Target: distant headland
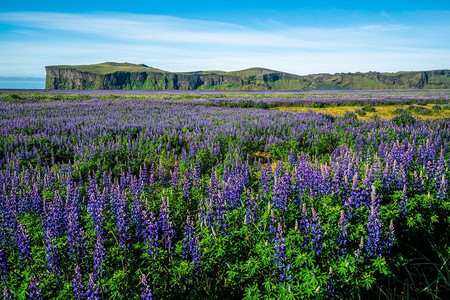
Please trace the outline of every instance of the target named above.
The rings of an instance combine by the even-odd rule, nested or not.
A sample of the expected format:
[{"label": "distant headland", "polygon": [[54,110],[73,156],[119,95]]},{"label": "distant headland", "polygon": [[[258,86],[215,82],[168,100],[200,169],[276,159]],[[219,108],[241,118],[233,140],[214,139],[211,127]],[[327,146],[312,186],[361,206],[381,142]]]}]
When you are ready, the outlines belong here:
[{"label": "distant headland", "polygon": [[380,89],[450,89],[450,70],[410,71],[391,73],[370,72],[360,73],[315,74],[302,76],[263,68],[253,68],[232,72],[218,71],[170,72],[140,64],[107,62],[91,65],[68,65],[46,66],[46,89],[67,90],[185,90],[288,90],[331,89],[367,90]]}]

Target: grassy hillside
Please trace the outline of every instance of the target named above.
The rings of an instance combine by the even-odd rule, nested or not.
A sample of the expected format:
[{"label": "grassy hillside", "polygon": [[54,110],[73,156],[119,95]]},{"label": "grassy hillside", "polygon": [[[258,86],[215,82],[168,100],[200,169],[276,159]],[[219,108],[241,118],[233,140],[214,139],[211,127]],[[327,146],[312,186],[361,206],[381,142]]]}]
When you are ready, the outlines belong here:
[{"label": "grassy hillside", "polygon": [[331,89],[371,90],[380,89],[450,89],[450,70],[421,71],[389,73],[368,72],[325,74],[316,74],[301,76],[263,68],[252,68],[229,72],[217,70],[186,72],[170,72],[140,64],[106,62],[97,64],[72,66],[68,65],[52,66],[47,67],[46,89],[96,89],[163,90],[171,89],[180,90],[193,90],[197,89],[208,90],[290,90],[320,89],[322,90]]},{"label": "grassy hillside", "polygon": [[162,70],[146,66],[142,64],[138,65],[137,64],[125,63],[107,62],[103,63],[88,65],[65,65],[53,66],[51,67],[65,69],[70,69],[82,72],[86,72],[90,73],[103,75],[110,74],[117,72],[130,72],[134,73],[143,72],[167,72]]}]

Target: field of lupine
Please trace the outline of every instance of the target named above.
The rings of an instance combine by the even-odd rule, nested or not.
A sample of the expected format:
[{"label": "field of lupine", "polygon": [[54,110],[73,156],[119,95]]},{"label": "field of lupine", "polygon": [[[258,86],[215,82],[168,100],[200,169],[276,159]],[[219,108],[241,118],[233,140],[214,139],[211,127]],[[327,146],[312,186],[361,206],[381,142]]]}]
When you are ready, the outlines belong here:
[{"label": "field of lupine", "polygon": [[[373,119],[364,121],[347,115],[341,117],[311,112],[295,113],[263,109],[269,101],[249,97],[245,106],[233,96],[219,99],[188,95],[164,96],[147,99],[103,95],[59,96],[37,99],[19,94],[1,94],[0,113],[0,285],[4,299],[343,299],[448,299],[450,295],[450,200],[448,182],[450,178],[450,119],[418,120],[403,112],[394,120]],[[448,93],[434,97],[392,97],[405,104],[448,104]],[[357,102],[385,103],[388,95],[378,99],[357,98]],[[337,92],[335,98],[313,102],[341,104]],[[278,97],[284,106],[294,98]]]}]

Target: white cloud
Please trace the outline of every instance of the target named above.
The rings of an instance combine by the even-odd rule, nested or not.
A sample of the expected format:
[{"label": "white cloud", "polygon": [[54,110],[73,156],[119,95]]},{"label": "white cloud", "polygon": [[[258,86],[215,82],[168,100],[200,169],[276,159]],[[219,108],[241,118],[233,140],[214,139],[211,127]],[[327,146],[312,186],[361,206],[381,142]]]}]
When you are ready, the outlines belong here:
[{"label": "white cloud", "polygon": [[260,30],[229,23],[185,19],[167,16],[119,14],[73,14],[28,12],[30,13],[0,13],[0,23],[9,24],[11,31],[0,32],[0,76],[44,76],[44,66],[59,64],[86,64],[107,61],[124,61],[149,64],[155,67],[172,71],[184,71],[208,69],[233,70],[259,66],[299,74],[326,72],[387,71],[450,68],[449,34],[444,31],[428,34],[425,27],[417,28],[400,24],[372,24],[361,26],[311,28],[286,26],[274,23],[270,30]]},{"label": "white cloud", "polygon": [[412,27],[396,24],[387,25],[377,24],[372,24],[374,25],[370,25],[362,26],[361,29],[364,30],[385,31],[391,31],[402,30],[413,29]]}]

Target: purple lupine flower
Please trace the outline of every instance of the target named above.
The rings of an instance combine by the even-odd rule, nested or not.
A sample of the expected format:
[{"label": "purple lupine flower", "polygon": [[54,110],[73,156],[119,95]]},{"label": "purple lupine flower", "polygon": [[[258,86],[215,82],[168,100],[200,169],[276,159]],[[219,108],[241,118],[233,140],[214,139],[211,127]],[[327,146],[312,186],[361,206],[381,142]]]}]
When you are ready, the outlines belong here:
[{"label": "purple lupine flower", "polygon": [[75,268],[75,272],[73,276],[72,284],[72,288],[74,299],[79,300],[85,299],[84,298],[85,293],[86,295],[86,289],[82,281],[82,274],[81,274],[79,265],[78,264]]},{"label": "purple lupine flower", "polygon": [[183,240],[183,247],[182,258],[186,260],[188,256],[193,254],[194,250],[194,233],[195,235],[194,228],[194,224],[189,215],[188,214],[186,221],[186,223],[184,227]]},{"label": "purple lupine flower", "polygon": [[101,299],[99,294],[100,292],[98,285],[95,281],[94,279],[94,275],[92,273],[90,274],[89,275],[89,279],[88,284],[86,290],[85,299],[90,300],[99,300]]},{"label": "purple lupine flower", "polygon": [[249,190],[248,192],[248,200],[246,203],[246,212],[245,216],[246,224],[251,224],[257,222],[258,219],[257,214],[257,204],[254,198],[249,195]]},{"label": "purple lupine flower", "polygon": [[338,225],[338,232],[336,242],[339,246],[338,251],[338,255],[344,256],[346,252],[346,249],[348,234],[347,230],[348,222],[344,213],[344,211],[341,211],[341,214],[340,219]]},{"label": "purple lupine flower", "polygon": [[276,234],[277,230],[277,226],[278,222],[276,218],[275,214],[273,210],[270,210],[270,215],[271,219],[269,225],[269,237],[270,235],[269,241],[272,242],[273,240],[273,238]]},{"label": "purple lupine flower", "polygon": [[143,191],[143,185],[142,180],[136,178],[136,176],[132,176],[131,181],[131,192],[137,197],[141,195]]},{"label": "purple lupine flower", "polygon": [[152,300],[153,298],[152,291],[150,285],[147,280],[147,278],[145,274],[142,274],[141,281],[142,285],[141,291],[140,298],[144,300]]},{"label": "purple lupine flower", "polygon": [[291,189],[291,177],[290,175],[287,171],[282,177],[278,177],[275,181],[272,200],[274,204],[274,208],[287,211],[288,209],[289,194]]},{"label": "purple lupine flower", "polygon": [[143,233],[142,233],[144,241],[148,248],[148,253],[149,257],[152,257],[154,261],[156,261],[156,257],[158,246],[158,225],[155,219],[155,217],[152,211],[151,210],[148,214],[147,211],[143,211],[144,220],[143,225]]},{"label": "purple lupine flower", "polygon": [[37,300],[43,299],[42,298],[41,294],[42,292],[39,288],[40,283],[36,277],[37,276],[31,276],[30,281],[30,283],[28,287],[29,293],[29,299],[34,300],[34,299]]},{"label": "purple lupine flower", "polygon": [[283,284],[291,280],[291,276],[289,273],[291,265],[287,264],[285,238],[283,234],[282,224],[278,222],[276,234],[275,238],[274,257],[274,262],[278,272],[279,276],[280,283]]},{"label": "purple lupine flower", "polygon": [[422,171],[418,174],[417,171],[414,171],[413,180],[414,193],[419,195],[423,194],[425,187]]},{"label": "purple lupine flower", "polygon": [[164,168],[161,162],[161,160],[158,167],[158,178],[160,182],[161,185],[164,186],[166,185],[166,181],[164,172]]},{"label": "purple lupine flower", "polygon": [[117,200],[117,204],[116,225],[118,230],[119,236],[119,241],[120,249],[121,251],[125,251],[127,249],[130,238],[128,233],[129,229],[128,224],[128,216],[126,212],[127,202],[125,191],[123,191],[122,194],[119,194],[119,198]]},{"label": "purple lupine flower", "polygon": [[153,188],[155,184],[156,181],[155,176],[155,168],[154,164],[151,164],[150,166],[148,179],[148,183],[149,187]]},{"label": "purple lupine flower", "polygon": [[202,264],[201,265],[202,257],[202,251],[201,246],[199,242],[199,237],[197,236],[194,237],[193,249],[192,260],[194,267],[195,271],[198,272],[200,271]]},{"label": "purple lupine flower", "polygon": [[393,248],[395,241],[395,232],[393,222],[391,219],[389,227],[389,231],[385,234],[385,243],[386,255],[389,256],[390,256],[391,252],[392,247]]},{"label": "purple lupine flower", "polygon": [[105,187],[102,194],[98,194],[96,190],[90,193],[89,199],[87,207],[88,212],[91,216],[92,223],[97,231],[102,229],[104,225],[105,218],[103,214],[104,214],[106,203],[106,195],[107,191]]},{"label": "purple lupine flower", "polygon": [[366,250],[370,255],[375,256],[381,256],[382,252],[382,244],[381,246],[382,238],[382,224],[379,215],[379,199],[374,186],[372,186],[371,203],[368,220],[367,226],[368,236],[366,246]]},{"label": "purple lupine flower", "polygon": [[170,210],[170,206],[169,206],[165,197],[161,198],[163,200],[161,205],[158,223],[160,231],[161,231],[161,237],[163,248],[168,251],[173,252],[173,243],[172,245],[173,238],[175,234],[175,231],[173,227],[172,219]]},{"label": "purple lupine flower", "polygon": [[190,192],[192,185],[192,173],[190,169],[188,168],[186,168],[184,173],[183,188],[183,194],[184,198],[189,199],[190,197]]},{"label": "purple lupine flower", "polygon": [[438,191],[436,198],[439,200],[445,200],[446,196],[447,196],[448,184],[448,183],[445,177],[445,174],[443,174],[440,183]]},{"label": "purple lupine flower", "polygon": [[0,242],[0,282],[5,282],[9,274],[9,269],[10,267],[8,261],[8,257],[2,246],[1,241]]},{"label": "purple lupine flower", "polygon": [[310,249],[315,251],[316,255],[320,255],[322,247],[323,230],[319,217],[316,212],[314,208],[311,208],[312,212],[312,216],[310,224],[309,231],[311,238],[310,244],[311,243]]},{"label": "purple lupine flower", "polygon": [[309,220],[305,202],[303,203],[301,215],[301,218],[299,222],[299,226],[300,234],[304,236],[305,240],[306,245],[308,240],[307,238],[307,234],[309,230],[310,226],[310,220]]},{"label": "purple lupine flower", "polygon": [[279,178],[280,178],[285,171],[285,167],[284,169],[283,164],[282,162],[278,162],[275,167],[274,175],[274,177]]},{"label": "purple lupine flower", "polygon": [[3,299],[6,300],[11,300],[15,299],[14,294],[5,286],[3,290]]},{"label": "purple lupine flower", "polygon": [[220,192],[219,192],[216,204],[215,211],[215,219],[217,222],[218,227],[221,234],[227,235],[229,234],[227,218],[226,217],[226,213],[227,213],[225,200],[223,198]]},{"label": "purple lupine flower", "polygon": [[205,202],[203,198],[201,198],[198,207],[198,214],[197,212],[198,219],[198,223],[201,227],[202,226],[206,225],[206,218],[207,210],[205,206]]},{"label": "purple lupine flower", "polygon": [[240,202],[241,195],[244,190],[245,186],[245,180],[242,174],[236,174],[232,176],[222,183],[221,195],[222,197],[221,201],[225,202],[227,207],[231,210],[236,208],[241,205],[241,200]]},{"label": "purple lupine flower", "polygon": [[265,195],[270,191],[272,182],[273,176],[271,168],[270,161],[269,161],[266,166],[265,168],[262,168],[261,173],[261,194],[264,195]]},{"label": "purple lupine flower", "polygon": [[143,218],[144,205],[142,201],[142,195],[139,196],[139,198],[135,195],[134,195],[132,204],[131,205],[131,220],[135,225],[136,230],[135,234],[136,238],[142,234]]},{"label": "purple lupine flower", "polygon": [[50,229],[56,238],[61,237],[63,233],[66,229],[66,217],[63,202],[58,189],[54,193],[54,197],[52,201],[47,203],[46,210],[46,220],[44,228]]},{"label": "purple lupine flower", "polygon": [[334,280],[333,269],[330,267],[328,276],[327,281],[327,286],[325,289],[325,291],[328,297],[328,299],[331,299],[335,297]]},{"label": "purple lupine flower", "polygon": [[58,245],[56,243],[56,236],[54,232],[49,228],[44,233],[44,241],[46,249],[46,253],[47,263],[49,267],[50,274],[54,274],[59,276],[61,271],[60,261],[60,257],[58,249]]},{"label": "purple lupine flower", "polygon": [[201,178],[201,168],[200,163],[197,156],[194,171],[193,179],[193,183],[194,185],[198,185]]},{"label": "purple lupine flower", "polygon": [[215,218],[214,206],[213,205],[212,199],[209,199],[209,201],[204,201],[205,205],[204,204],[205,210],[204,208],[205,216],[205,225],[212,231],[214,226]]},{"label": "purple lupine flower", "polygon": [[364,237],[361,237],[361,239],[358,247],[354,252],[355,260],[358,260],[363,257],[364,241]]},{"label": "purple lupine flower", "polygon": [[69,256],[76,260],[80,260],[84,257],[86,253],[85,236],[83,228],[80,223],[80,208],[78,200],[78,197],[75,196],[79,188],[75,187],[75,193],[72,192],[73,188],[69,185],[67,191],[67,236],[69,252]]},{"label": "purple lupine flower", "polygon": [[406,185],[404,185],[403,188],[402,195],[400,199],[399,206],[399,210],[402,215],[406,215],[407,211],[407,205],[408,201]]},{"label": "purple lupine flower", "polygon": [[288,164],[291,166],[295,166],[295,165],[297,161],[292,149],[291,147],[288,158]]},{"label": "purple lupine flower", "polygon": [[212,171],[214,172],[212,172],[209,184],[209,198],[211,201],[211,203],[213,203],[218,199],[218,195],[220,190],[220,187],[218,178],[217,174],[215,170]]},{"label": "purple lupine flower", "polygon": [[344,207],[345,207],[348,213],[348,217],[349,219],[355,214],[357,209],[363,204],[364,204],[364,195],[359,186],[358,181],[358,173],[356,173],[353,178],[352,189],[351,187],[350,195],[346,200],[344,203]]},{"label": "purple lupine flower", "polygon": [[144,162],[143,167],[140,167],[140,178],[143,184],[143,185],[142,189],[149,181],[148,172],[146,164]]},{"label": "purple lupine flower", "polygon": [[97,283],[98,280],[104,276],[105,266],[105,260],[106,250],[104,244],[103,235],[101,230],[97,230],[97,236],[96,243],[94,249],[93,255],[94,261],[94,279]]},{"label": "purple lupine flower", "polygon": [[41,196],[39,192],[38,186],[36,182],[35,184],[34,182],[33,189],[31,192],[31,198],[30,203],[32,211],[37,215],[42,215],[43,211],[43,204]]},{"label": "purple lupine flower", "polygon": [[16,245],[19,249],[19,251],[20,257],[24,265],[27,266],[31,265],[34,263],[33,258],[31,254],[30,235],[27,231],[27,227],[23,224],[19,224],[18,229],[15,234],[15,238]]}]

